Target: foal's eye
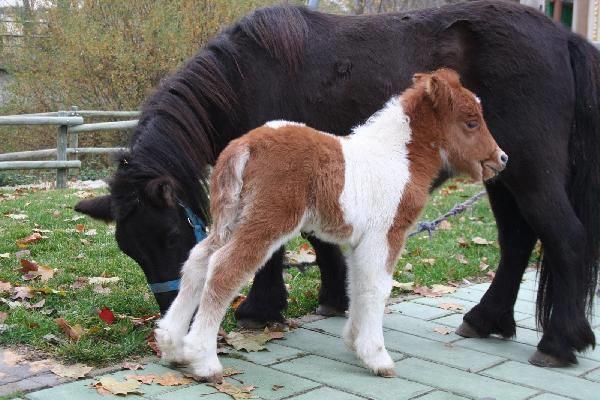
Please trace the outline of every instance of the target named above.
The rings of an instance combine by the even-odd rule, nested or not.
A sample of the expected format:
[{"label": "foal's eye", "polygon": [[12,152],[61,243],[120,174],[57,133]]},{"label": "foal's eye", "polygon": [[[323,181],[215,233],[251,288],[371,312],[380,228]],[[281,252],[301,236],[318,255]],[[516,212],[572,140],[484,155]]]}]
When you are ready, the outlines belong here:
[{"label": "foal's eye", "polygon": [[475,129],[479,127],[479,123],[475,120],[471,120],[466,122],[466,125],[468,129]]}]

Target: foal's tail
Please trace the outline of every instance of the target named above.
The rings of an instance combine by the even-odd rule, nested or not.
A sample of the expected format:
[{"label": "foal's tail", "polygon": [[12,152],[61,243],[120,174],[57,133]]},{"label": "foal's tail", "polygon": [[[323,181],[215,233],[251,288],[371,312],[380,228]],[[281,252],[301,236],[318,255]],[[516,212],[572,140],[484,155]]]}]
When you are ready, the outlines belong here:
[{"label": "foal's tail", "polygon": [[239,139],[231,142],[220,155],[212,174],[211,179],[211,213],[213,220],[212,230],[222,242],[227,241],[237,222],[240,212],[240,199],[243,183],[243,174],[250,152],[246,143]]},{"label": "foal's tail", "polygon": [[569,146],[569,150],[571,173],[568,190],[572,205],[579,219],[584,226],[586,234],[586,244],[584,257],[585,265],[580,277],[582,292],[575,295],[581,297],[582,305],[591,313],[598,276],[598,271],[600,256],[600,53],[591,43],[575,34],[569,34],[568,44],[575,85],[575,114]]}]

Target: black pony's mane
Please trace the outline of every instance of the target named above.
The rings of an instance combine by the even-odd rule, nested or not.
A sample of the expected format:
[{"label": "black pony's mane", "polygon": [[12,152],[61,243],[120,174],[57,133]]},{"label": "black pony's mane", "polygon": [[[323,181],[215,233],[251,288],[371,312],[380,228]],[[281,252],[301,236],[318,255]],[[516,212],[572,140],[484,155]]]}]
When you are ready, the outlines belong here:
[{"label": "black pony's mane", "polygon": [[212,40],[197,54],[175,73],[163,81],[143,106],[139,123],[130,140],[129,151],[120,156],[118,169],[110,184],[113,200],[113,211],[117,219],[125,217],[140,200],[140,195],[150,180],[159,178],[171,182],[177,193],[197,214],[209,221],[207,191],[205,185],[209,165],[214,164],[218,155],[231,138],[223,133],[227,127],[234,127],[239,116],[236,112],[237,95],[236,90],[243,75],[237,62],[242,46],[238,46],[240,41],[251,42],[266,50],[273,58],[286,66],[291,71],[295,71],[300,62],[308,34],[308,27],[304,14],[310,12],[301,7],[280,6],[260,9],[245,17]]}]

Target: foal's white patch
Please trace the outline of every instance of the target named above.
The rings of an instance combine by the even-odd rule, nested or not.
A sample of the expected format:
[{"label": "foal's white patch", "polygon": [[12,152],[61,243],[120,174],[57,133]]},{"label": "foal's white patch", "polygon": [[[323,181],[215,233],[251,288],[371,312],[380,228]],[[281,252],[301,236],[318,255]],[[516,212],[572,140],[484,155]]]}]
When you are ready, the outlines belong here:
[{"label": "foal's white patch", "polygon": [[[400,97],[394,97],[385,104],[384,108],[368,119],[366,123],[353,129],[354,134],[341,141],[345,165],[345,177],[344,188],[340,197],[340,204],[347,222],[353,225],[352,245],[359,240],[365,232],[377,232],[385,237],[393,221],[405,187],[410,178],[407,146],[411,139],[410,118],[405,114]],[[384,240],[385,251],[381,253],[387,255],[387,240]]]},{"label": "foal's white patch", "polygon": [[307,126],[303,123],[296,122],[284,120],[273,120],[265,123],[265,126],[269,127],[273,129],[278,129],[282,127],[289,126],[303,126],[301,127]]}]

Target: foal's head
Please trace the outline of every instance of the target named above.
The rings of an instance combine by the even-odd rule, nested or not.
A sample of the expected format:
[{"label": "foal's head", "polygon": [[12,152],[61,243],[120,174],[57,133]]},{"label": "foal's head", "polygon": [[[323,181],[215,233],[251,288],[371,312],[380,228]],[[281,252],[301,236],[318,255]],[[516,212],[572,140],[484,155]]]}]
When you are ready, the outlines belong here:
[{"label": "foal's head", "polygon": [[483,118],[483,113],[479,98],[461,84],[459,75],[454,70],[442,68],[430,73],[415,74],[413,78],[416,87],[421,86],[430,100],[439,123],[439,134],[440,152],[445,163],[457,172],[469,174],[474,180],[487,180],[494,177],[506,167],[508,157],[499,147],[492,136]]}]

